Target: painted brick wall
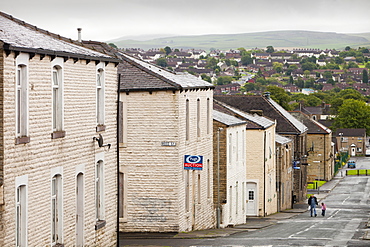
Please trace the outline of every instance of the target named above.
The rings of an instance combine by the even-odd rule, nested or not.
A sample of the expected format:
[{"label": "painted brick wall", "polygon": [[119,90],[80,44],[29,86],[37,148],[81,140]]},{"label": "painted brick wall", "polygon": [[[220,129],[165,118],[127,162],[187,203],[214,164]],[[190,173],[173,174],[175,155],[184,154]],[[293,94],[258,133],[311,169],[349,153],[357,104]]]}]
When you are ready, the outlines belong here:
[{"label": "painted brick wall", "polygon": [[[76,242],[75,226],[76,222],[76,167],[83,167],[84,173],[84,207],[85,217],[84,226],[85,244],[91,246],[115,246],[116,211],[116,125],[117,71],[113,64],[109,64],[105,69],[105,98],[110,100],[106,100],[106,131],[100,132],[104,137],[104,142],[112,144],[111,149],[99,148],[93,137],[97,137],[95,111],[96,91],[96,67],[94,62],[79,61],[75,63],[71,58],[64,62],[64,127],[66,134],[65,138],[51,139],[52,127],[52,101],[51,74],[52,70],[50,57],[46,56],[42,60],[38,54],[29,60],[29,129],[30,143],[15,145],[15,62],[14,53],[5,58],[4,75],[4,143],[5,150],[3,163],[5,172],[4,189],[5,204],[3,214],[3,222],[4,246],[14,246],[15,232],[15,176],[28,175],[28,242],[30,246],[51,246],[51,170],[56,167],[62,167],[63,191],[63,242],[65,246],[73,246]],[[105,214],[106,226],[99,230],[95,230],[95,178],[95,157],[96,153],[104,153],[105,191]]]},{"label": "painted brick wall", "polygon": [[[207,132],[207,97],[212,102],[212,90],[195,90],[184,92],[161,91],[155,92],[132,92],[128,94],[121,94],[121,101],[126,104],[127,116],[123,116],[127,121],[127,146],[120,148],[120,160],[121,170],[127,172],[127,220],[122,220],[120,230],[126,232],[170,232],[189,231],[193,229],[205,229],[214,226],[214,214],[212,202],[212,191],[208,197],[208,186],[212,186],[212,165],[208,176],[207,163],[212,164],[212,120],[209,124],[211,129]],[[189,171],[190,184],[189,191],[190,202],[187,211],[185,205],[185,196],[186,192],[185,180],[187,171],[183,170],[184,155],[203,155],[205,168],[201,171]],[[190,120],[190,137],[188,141],[185,140],[185,103],[189,98]],[[198,97],[201,103],[201,136],[197,138],[196,127],[196,114]],[[162,146],[161,142],[175,142],[177,146]]]}]

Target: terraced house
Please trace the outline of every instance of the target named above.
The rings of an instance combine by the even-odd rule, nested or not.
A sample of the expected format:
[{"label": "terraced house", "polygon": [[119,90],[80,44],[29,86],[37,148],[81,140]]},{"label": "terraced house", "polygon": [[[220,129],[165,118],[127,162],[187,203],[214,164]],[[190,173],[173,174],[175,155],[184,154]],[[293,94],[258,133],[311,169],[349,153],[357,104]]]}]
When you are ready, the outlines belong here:
[{"label": "terraced house", "polygon": [[212,117],[213,85],[192,75],[185,73],[173,73],[125,54],[115,54],[122,60],[119,66],[120,82],[120,131],[119,135],[120,155],[120,198],[122,198],[120,212],[120,232],[179,232],[211,228],[215,226],[215,212],[213,206],[213,176]]},{"label": "terraced house", "polygon": [[117,191],[116,178],[116,117],[117,101],[105,98],[117,99],[117,60],[82,46],[80,42],[75,42],[28,24],[4,13],[0,13],[0,176],[0,246],[113,246],[116,242]]}]

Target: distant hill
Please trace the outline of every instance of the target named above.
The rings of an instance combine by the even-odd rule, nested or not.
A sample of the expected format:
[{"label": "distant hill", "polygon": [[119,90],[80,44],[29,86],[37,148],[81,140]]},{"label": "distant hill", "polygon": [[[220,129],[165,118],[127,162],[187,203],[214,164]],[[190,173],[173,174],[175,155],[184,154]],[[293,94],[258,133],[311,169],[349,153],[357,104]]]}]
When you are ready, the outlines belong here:
[{"label": "distant hill", "polygon": [[145,50],[152,48],[163,48],[166,46],[173,48],[186,48],[203,49],[208,51],[212,48],[224,50],[231,49],[236,49],[242,47],[247,49],[256,48],[265,48],[270,45],[276,48],[282,49],[301,48],[334,49],[343,49],[347,46],[355,48],[362,46],[370,47],[370,33],[350,34],[345,34],[330,32],[298,31],[272,31],[268,32],[263,32],[236,34],[220,34],[208,35],[186,36],[177,36],[157,38],[146,40],[136,37],[137,40],[121,38],[106,42],[111,42],[122,48],[141,48]]}]

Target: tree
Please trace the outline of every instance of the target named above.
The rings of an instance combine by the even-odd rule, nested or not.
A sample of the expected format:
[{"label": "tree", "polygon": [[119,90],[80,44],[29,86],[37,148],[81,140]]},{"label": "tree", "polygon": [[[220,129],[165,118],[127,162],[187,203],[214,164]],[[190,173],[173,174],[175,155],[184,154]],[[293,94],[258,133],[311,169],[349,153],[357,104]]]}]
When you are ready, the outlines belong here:
[{"label": "tree", "polygon": [[108,43],[108,45],[114,48],[118,49],[118,47],[113,43]]},{"label": "tree", "polygon": [[205,74],[201,74],[201,78],[206,81],[210,83],[212,83],[212,81],[211,77]]},{"label": "tree", "polygon": [[368,83],[369,79],[368,77],[368,73],[366,69],[364,69],[362,75],[362,82],[364,83]]},{"label": "tree", "polygon": [[266,90],[271,93],[271,98],[275,101],[285,109],[289,111],[291,107],[290,107],[289,103],[291,100],[291,98],[287,92],[283,89],[279,87],[275,86],[267,86]]},{"label": "tree", "polygon": [[167,68],[167,63],[166,58],[158,58],[156,61],[156,63],[157,65],[165,68],[166,66]]},{"label": "tree", "polygon": [[317,68],[316,64],[312,62],[306,62],[302,64],[301,63],[302,69],[303,71],[307,70],[311,71]]},{"label": "tree", "polygon": [[352,99],[365,102],[366,101],[364,96],[363,96],[357,91],[353,89],[343,89],[345,90],[341,90],[334,96],[333,96],[329,103],[331,104],[331,109],[334,115],[337,114],[338,110],[345,100],[350,99]]},{"label": "tree", "polygon": [[350,46],[346,46],[345,49],[345,51],[347,51],[351,50],[351,47]]},{"label": "tree", "polygon": [[[365,128],[366,130],[370,130],[370,107],[363,101],[356,100],[352,99],[348,99],[343,102],[342,106],[339,107],[337,116],[334,120],[333,126],[336,128]],[[369,131],[366,132],[369,133]]]},{"label": "tree", "polygon": [[269,53],[273,53],[274,51],[274,50],[273,46],[267,46],[266,48],[266,52]]},{"label": "tree", "polygon": [[164,49],[167,56],[168,55],[172,52],[172,49],[168,46],[167,45]]},{"label": "tree", "polygon": [[229,76],[221,76],[217,78],[217,80],[216,84],[219,85],[224,85],[229,84],[233,81],[233,77]]},{"label": "tree", "polygon": [[281,73],[283,70],[283,64],[278,62],[273,62],[273,68],[277,73]]},{"label": "tree", "polygon": [[251,58],[251,54],[247,53],[247,54],[242,56],[241,59],[241,61],[242,65],[246,65],[251,64],[253,63],[253,59]]}]

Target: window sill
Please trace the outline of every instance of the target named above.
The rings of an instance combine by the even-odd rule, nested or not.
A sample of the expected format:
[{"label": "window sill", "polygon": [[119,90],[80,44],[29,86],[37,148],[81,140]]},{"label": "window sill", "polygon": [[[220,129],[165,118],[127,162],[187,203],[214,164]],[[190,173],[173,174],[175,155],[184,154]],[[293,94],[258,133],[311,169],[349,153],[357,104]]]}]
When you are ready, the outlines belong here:
[{"label": "window sill", "polygon": [[105,227],[106,223],[106,221],[104,220],[101,220],[97,221],[95,226],[95,230],[98,230],[104,227]]},{"label": "window sill", "polygon": [[66,136],[66,132],[64,131],[58,131],[51,133],[51,139],[55,139],[62,138]]},{"label": "window sill", "polygon": [[16,146],[18,144],[25,144],[30,142],[30,137],[26,136],[27,137],[17,137],[15,141]]},{"label": "window sill", "polygon": [[98,125],[96,128],[96,132],[106,131],[104,130],[106,130],[106,126],[104,125]]}]

